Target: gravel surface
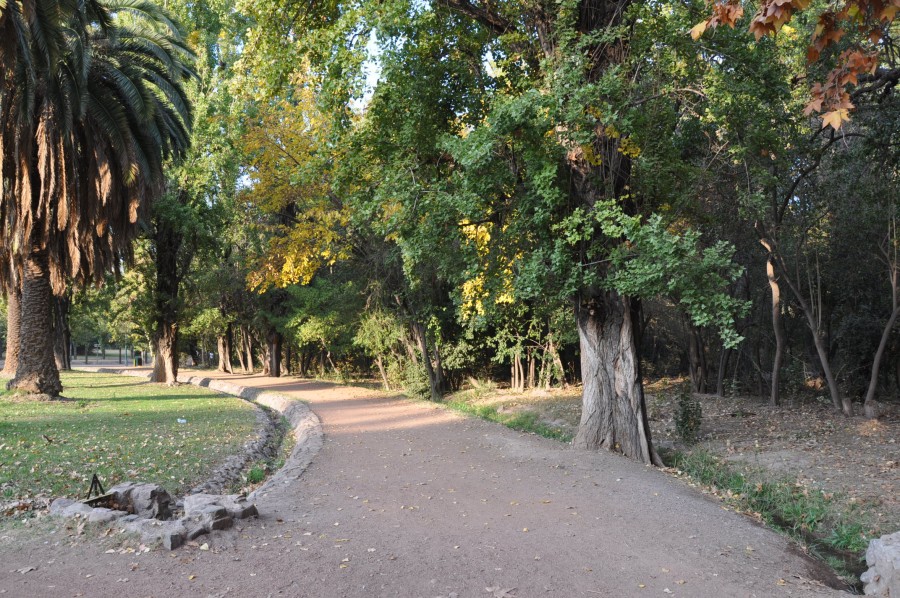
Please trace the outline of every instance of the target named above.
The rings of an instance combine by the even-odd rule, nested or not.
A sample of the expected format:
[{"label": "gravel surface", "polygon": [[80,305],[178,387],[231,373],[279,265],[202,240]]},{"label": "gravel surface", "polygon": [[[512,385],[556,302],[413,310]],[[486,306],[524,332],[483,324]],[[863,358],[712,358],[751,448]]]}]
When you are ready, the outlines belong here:
[{"label": "gravel surface", "polygon": [[375,391],[294,379],[205,373],[237,384],[296,397],[307,402],[323,423],[325,443],[301,477],[276,485],[256,498],[261,518],[203,539],[208,545],[191,545],[173,552],[122,549],[122,538],[102,537],[103,529],[80,532],[47,522],[0,531],[0,593],[16,597],[63,596],[322,596],[522,597],[539,596],[708,596],[715,597],[840,595],[825,585],[830,576],[822,566],[799,553],[791,543],[659,471],[610,454],[576,451],[562,444]]}]

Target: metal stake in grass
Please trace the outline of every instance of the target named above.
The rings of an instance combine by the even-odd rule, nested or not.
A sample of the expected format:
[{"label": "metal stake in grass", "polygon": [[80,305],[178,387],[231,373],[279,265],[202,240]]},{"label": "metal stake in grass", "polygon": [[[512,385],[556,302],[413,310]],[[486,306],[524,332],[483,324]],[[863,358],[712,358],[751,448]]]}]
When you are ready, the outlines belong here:
[{"label": "metal stake in grass", "polygon": [[87,495],[86,500],[90,500],[92,495],[96,494],[97,498],[106,493],[102,485],[96,472],[95,471],[92,478],[90,487]]}]

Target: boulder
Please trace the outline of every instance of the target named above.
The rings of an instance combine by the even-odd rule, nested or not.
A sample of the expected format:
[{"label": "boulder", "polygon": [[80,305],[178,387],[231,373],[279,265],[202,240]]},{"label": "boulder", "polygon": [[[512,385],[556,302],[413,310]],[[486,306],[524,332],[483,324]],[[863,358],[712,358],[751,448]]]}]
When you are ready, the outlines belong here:
[{"label": "boulder", "polygon": [[73,518],[79,516],[87,517],[93,510],[91,507],[81,502],[66,498],[58,498],[51,503],[50,509],[50,513],[57,516],[69,518]]},{"label": "boulder", "polygon": [[110,493],[114,493],[116,497],[115,501],[121,508],[126,509],[129,513],[136,514],[142,517],[161,520],[168,520],[171,516],[171,510],[172,498],[164,488],[155,484],[129,482],[118,485],[110,489]]},{"label": "boulder", "polygon": [[[214,507],[220,509],[224,508],[230,518],[235,519],[242,519],[259,515],[255,504],[248,503],[245,498],[239,495],[215,495],[202,493],[188,496],[184,499],[184,505],[185,517],[194,518],[199,515],[210,513],[209,508]],[[222,518],[217,513],[215,519]]]},{"label": "boulder", "polygon": [[162,521],[150,519],[137,519],[125,523],[123,527],[126,531],[139,534],[143,543],[160,543],[165,549],[173,550],[184,544],[188,531],[181,521]]},{"label": "boulder", "polygon": [[87,520],[92,523],[109,523],[117,520],[129,514],[127,512],[99,507],[98,507],[92,509],[87,515]]},{"label": "boulder", "polygon": [[63,511],[68,507],[76,503],[77,502],[73,500],[68,498],[58,498],[53,500],[50,506],[49,510],[51,515],[62,515]]},{"label": "boulder", "polygon": [[861,580],[864,584],[864,594],[884,598],[900,598],[900,531],[871,541],[866,553],[866,561],[869,569],[861,576]]}]

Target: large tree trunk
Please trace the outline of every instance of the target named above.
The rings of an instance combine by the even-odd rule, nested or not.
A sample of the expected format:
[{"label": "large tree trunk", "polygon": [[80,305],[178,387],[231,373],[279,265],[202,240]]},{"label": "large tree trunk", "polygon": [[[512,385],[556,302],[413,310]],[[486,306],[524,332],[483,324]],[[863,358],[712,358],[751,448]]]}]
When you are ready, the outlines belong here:
[{"label": "large tree trunk", "polygon": [[267,346],[266,350],[267,364],[267,370],[266,375],[274,377],[281,377],[281,349],[283,340],[283,336],[275,330],[270,330],[266,336],[266,340]]},{"label": "large tree trunk", "polygon": [[634,314],[632,301],[613,292],[607,292],[580,300],[576,306],[576,319],[579,335],[583,386],[582,415],[574,446],[585,449],[604,449],[621,453],[630,458],[662,466],[661,460],[652,446],[641,379],[638,343],[635,337]]},{"label": "large tree trunk", "polygon": [[151,381],[173,385],[177,384],[178,365],[177,354],[177,347],[178,329],[177,324],[164,322],[158,324],[153,336],[153,351],[154,355],[153,372]]},{"label": "large tree trunk", "polygon": [[7,290],[7,327],[6,356],[3,370],[0,374],[6,377],[15,377],[20,346],[21,332],[20,328],[21,318],[21,290],[17,283],[12,283]]},{"label": "large tree trunk", "polygon": [[[179,267],[179,252],[183,239],[181,233],[163,217],[156,224],[154,242],[156,269],[155,294],[155,323],[152,341],[154,357],[154,368],[151,381],[172,385],[177,384],[178,363],[177,354],[180,276]],[[204,361],[206,358],[206,350],[204,346]]]},{"label": "large tree trunk", "polygon": [[61,393],[62,387],[55,361],[52,330],[52,296],[48,249],[35,247],[25,258],[24,262],[21,299],[20,344],[15,377],[8,383],[7,388],[34,394],[40,394],[56,397]]},{"label": "large tree trunk", "polygon": [[233,373],[231,361],[232,347],[233,343],[232,326],[229,322],[223,335],[217,336],[217,346],[219,358],[218,367],[218,371],[229,373]]},{"label": "large tree trunk", "polygon": [[68,296],[55,297],[53,304],[54,322],[54,349],[56,365],[59,370],[71,370],[71,356],[70,352],[71,340],[71,335],[69,325],[69,319],[70,301]]}]

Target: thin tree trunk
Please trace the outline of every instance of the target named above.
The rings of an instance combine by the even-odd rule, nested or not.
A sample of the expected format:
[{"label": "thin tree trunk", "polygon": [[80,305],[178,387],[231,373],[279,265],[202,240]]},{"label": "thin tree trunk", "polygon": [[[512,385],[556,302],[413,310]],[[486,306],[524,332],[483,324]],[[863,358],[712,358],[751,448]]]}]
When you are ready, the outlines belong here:
[{"label": "thin tree trunk", "polygon": [[720,353],[719,366],[718,364],[717,376],[716,393],[718,397],[724,397],[724,382],[726,374],[726,370],[728,365],[732,350],[723,345]]},{"label": "thin tree trunk", "polygon": [[54,354],[52,330],[52,292],[50,278],[48,249],[35,247],[24,259],[21,302],[20,336],[21,340],[18,357],[15,377],[8,383],[7,388],[33,394],[39,394],[58,397],[63,389],[56,366]]},{"label": "thin tree trunk", "polygon": [[824,376],[826,380],[834,407],[848,416],[852,416],[853,412],[850,400],[841,398],[839,389],[831,371],[829,359],[815,314],[798,287],[790,277],[786,275],[787,270],[782,259],[778,255],[780,268],[783,276],[799,305],[806,319]]},{"label": "thin tree trunk", "polygon": [[879,345],[874,356],[869,384],[864,402],[864,413],[867,418],[873,419],[878,416],[875,398],[878,382],[878,375],[880,366],[891,332],[900,313],[900,257],[898,249],[896,220],[892,217],[890,222],[887,236],[882,248],[889,270],[892,298],[892,312],[882,334]]},{"label": "thin tree trunk", "polygon": [[238,334],[237,352],[236,350],[239,363],[242,373],[246,374],[248,371],[244,355],[243,345],[244,341],[243,336],[239,329]]},{"label": "thin tree trunk", "polygon": [[536,370],[535,359],[533,354],[530,350],[528,357],[528,372],[527,385],[530,389],[535,387],[535,380]]},{"label": "thin tree trunk", "polygon": [[232,331],[232,326],[229,322],[226,327],[224,334],[217,336],[217,347],[219,356],[218,365],[218,371],[228,373],[233,373],[231,358],[233,340]]},{"label": "thin tree trunk", "polygon": [[786,339],[781,313],[781,290],[775,267],[775,258],[773,254],[773,246],[767,239],[762,239],[761,243],[767,250],[766,272],[771,294],[771,312],[772,326],[776,344],[775,355],[773,359],[771,380],[770,397],[769,404],[773,407],[780,404],[780,374],[782,369]]},{"label": "thin tree trunk", "polygon": [[291,375],[292,370],[293,352],[291,342],[285,344],[284,351],[284,373],[287,375]]},{"label": "thin tree trunk", "polygon": [[900,304],[893,311],[883,331],[879,345],[874,356],[869,383],[864,403],[864,413],[866,417],[872,419],[877,417],[878,415],[875,403],[875,397],[877,388],[879,368],[892,330],[900,313]]},{"label": "thin tree trunk", "polygon": [[[425,326],[417,322],[410,325],[415,341],[422,356],[422,360],[425,367],[429,382],[431,397],[433,401],[438,402],[442,400],[443,392],[443,387],[442,372],[438,361],[437,368],[433,365],[427,341]],[[435,353],[437,356],[437,349]]]},{"label": "thin tree trunk", "polygon": [[383,358],[379,353],[375,359],[377,366],[383,382],[384,389],[388,391],[391,390],[389,382],[386,373],[383,362]]},{"label": "thin tree trunk", "polygon": [[253,338],[248,326],[242,324],[241,329],[247,366],[247,373],[253,374],[255,368],[253,356]]},{"label": "thin tree trunk", "polygon": [[6,356],[3,370],[1,374],[5,377],[15,377],[20,347],[21,329],[20,331],[21,315],[21,289],[14,281],[7,290],[7,329]]},{"label": "thin tree trunk", "polygon": [[635,337],[633,304],[629,299],[612,292],[606,292],[578,302],[576,306],[576,320],[580,342],[583,389],[581,422],[573,445],[579,449],[604,449],[621,453],[633,459],[658,465],[663,464],[652,446],[642,385],[637,341]]},{"label": "thin tree trunk", "polygon": [[552,357],[554,366],[558,372],[558,379],[561,387],[565,388],[567,385],[567,380],[565,374],[565,369],[561,357],[552,337],[551,335],[548,340],[548,350]]},{"label": "thin tree trunk", "polygon": [[689,345],[689,364],[691,381],[694,393],[706,393],[707,381],[707,368],[705,354],[705,348],[699,330],[694,326],[688,323]]}]

